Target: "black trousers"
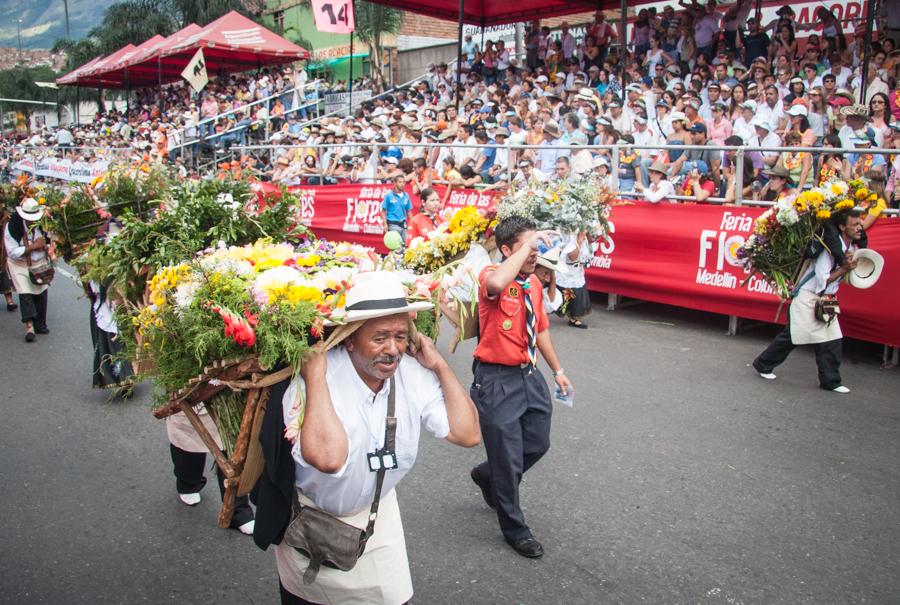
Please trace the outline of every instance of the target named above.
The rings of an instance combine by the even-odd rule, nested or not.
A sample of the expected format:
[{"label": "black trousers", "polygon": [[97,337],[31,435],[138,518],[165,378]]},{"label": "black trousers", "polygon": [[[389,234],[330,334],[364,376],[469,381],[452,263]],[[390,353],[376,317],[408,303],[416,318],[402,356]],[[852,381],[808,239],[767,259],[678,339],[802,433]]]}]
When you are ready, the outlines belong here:
[{"label": "black trousers", "polygon": [[43,328],[47,327],[46,319],[47,315],[48,291],[50,290],[46,290],[39,295],[25,294],[19,294],[19,305],[21,317],[23,323],[32,322],[35,328]]},{"label": "black trousers", "polygon": [[[204,468],[206,464],[206,454],[202,453],[188,452],[170,443],[170,450],[173,463],[173,471],[176,478],[176,489],[179,494],[197,493],[202,490],[207,481],[204,475]],[[231,527],[238,527],[254,519],[254,513],[246,496],[236,498],[233,517],[231,523]],[[220,496],[224,494],[224,475],[216,464],[216,469]]]},{"label": "black trousers", "polygon": [[[821,388],[830,390],[842,384],[840,372],[840,366],[842,359],[842,338],[830,341],[814,344],[819,381]],[[796,346],[791,342],[790,327],[790,322],[769,345],[753,362],[753,366],[758,372],[769,373],[776,367],[783,363]]]},{"label": "black trousers", "polygon": [[537,369],[482,363],[476,360],[474,364],[474,382],[470,391],[479,413],[482,436],[488,459],[475,468],[480,477],[490,480],[501,531],[508,540],[516,540],[532,536],[520,507],[519,487],[522,477],[549,449],[552,406],[546,381]]}]

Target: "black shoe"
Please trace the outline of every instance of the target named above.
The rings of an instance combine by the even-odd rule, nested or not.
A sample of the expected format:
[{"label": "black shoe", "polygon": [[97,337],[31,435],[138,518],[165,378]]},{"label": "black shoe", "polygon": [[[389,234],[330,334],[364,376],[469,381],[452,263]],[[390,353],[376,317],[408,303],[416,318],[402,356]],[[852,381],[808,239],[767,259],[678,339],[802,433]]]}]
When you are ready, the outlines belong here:
[{"label": "black shoe", "polygon": [[45,335],[50,333],[49,328],[45,326],[41,326],[43,327],[36,327],[35,329],[35,333]]},{"label": "black shoe", "polygon": [[477,467],[473,467],[470,473],[470,476],[473,481],[480,489],[484,500],[491,509],[495,508],[491,487],[489,481],[484,480],[478,472]]},{"label": "black shoe", "polygon": [[8,312],[12,312],[18,309],[18,305],[13,302],[9,302],[11,303],[7,303],[6,307]]},{"label": "black shoe", "polygon": [[507,540],[508,544],[519,554],[528,558],[540,558],[543,556],[544,552],[542,545],[532,537],[528,537],[517,540]]},{"label": "black shoe", "polygon": [[25,339],[26,342],[30,343],[34,341],[35,339],[35,333],[30,331],[26,332]]}]

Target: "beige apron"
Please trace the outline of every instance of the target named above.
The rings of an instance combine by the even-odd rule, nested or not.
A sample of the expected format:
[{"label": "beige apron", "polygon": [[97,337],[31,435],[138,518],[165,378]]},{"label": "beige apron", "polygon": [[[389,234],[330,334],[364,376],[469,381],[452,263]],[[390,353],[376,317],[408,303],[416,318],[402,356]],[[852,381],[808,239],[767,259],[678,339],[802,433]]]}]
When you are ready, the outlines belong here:
[{"label": "beige apron", "polygon": [[[177,447],[185,451],[195,453],[209,453],[208,449],[188,419],[182,411],[166,418],[166,428],[170,442]],[[219,433],[214,421],[202,404],[193,408],[221,451],[223,447]]]},{"label": "beige apron", "polygon": [[[294,549],[283,542],[275,547],[276,562],[281,583],[291,593],[304,599],[324,605],[400,605],[412,599],[413,590],[401,518],[395,489],[381,498],[375,529],[355,567],[347,572],[321,566],[314,584],[308,585],[303,584],[303,575],[307,568],[309,560]],[[357,513],[339,517],[343,521],[364,530],[368,521],[369,507]],[[301,495],[301,504],[312,505],[311,501]]]},{"label": "beige apron", "polygon": [[797,296],[792,300],[790,308],[790,330],[791,340],[794,345],[816,344],[841,339],[842,334],[837,317],[829,325],[815,318],[815,303],[818,297],[815,293],[809,290],[800,290]]},{"label": "beige apron", "polygon": [[8,273],[16,292],[20,294],[39,295],[48,289],[49,285],[37,285],[32,282],[29,275],[29,269],[27,263],[23,260],[12,259],[8,257],[7,260]]}]

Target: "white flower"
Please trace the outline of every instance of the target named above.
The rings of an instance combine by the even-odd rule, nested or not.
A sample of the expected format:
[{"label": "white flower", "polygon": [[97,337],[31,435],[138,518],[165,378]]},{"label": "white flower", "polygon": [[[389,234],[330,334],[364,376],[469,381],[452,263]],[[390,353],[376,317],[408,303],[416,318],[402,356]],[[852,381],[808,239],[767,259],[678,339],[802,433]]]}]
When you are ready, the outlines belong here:
[{"label": "white flower", "polygon": [[174,301],[177,308],[182,310],[188,308],[192,303],[200,286],[200,282],[193,280],[181,282],[178,286],[177,285],[174,297]]},{"label": "white flower", "polygon": [[789,226],[799,222],[799,215],[792,207],[780,208],[776,216],[779,223],[784,226]]}]

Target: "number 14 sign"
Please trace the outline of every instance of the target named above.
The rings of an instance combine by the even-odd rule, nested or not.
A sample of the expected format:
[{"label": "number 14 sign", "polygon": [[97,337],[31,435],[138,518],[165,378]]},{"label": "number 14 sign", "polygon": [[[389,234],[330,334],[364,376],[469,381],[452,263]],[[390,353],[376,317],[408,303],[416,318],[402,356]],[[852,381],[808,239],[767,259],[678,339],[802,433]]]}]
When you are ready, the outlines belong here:
[{"label": "number 14 sign", "polygon": [[354,31],[355,27],[353,0],[311,0],[317,31],[328,33],[348,34]]}]

